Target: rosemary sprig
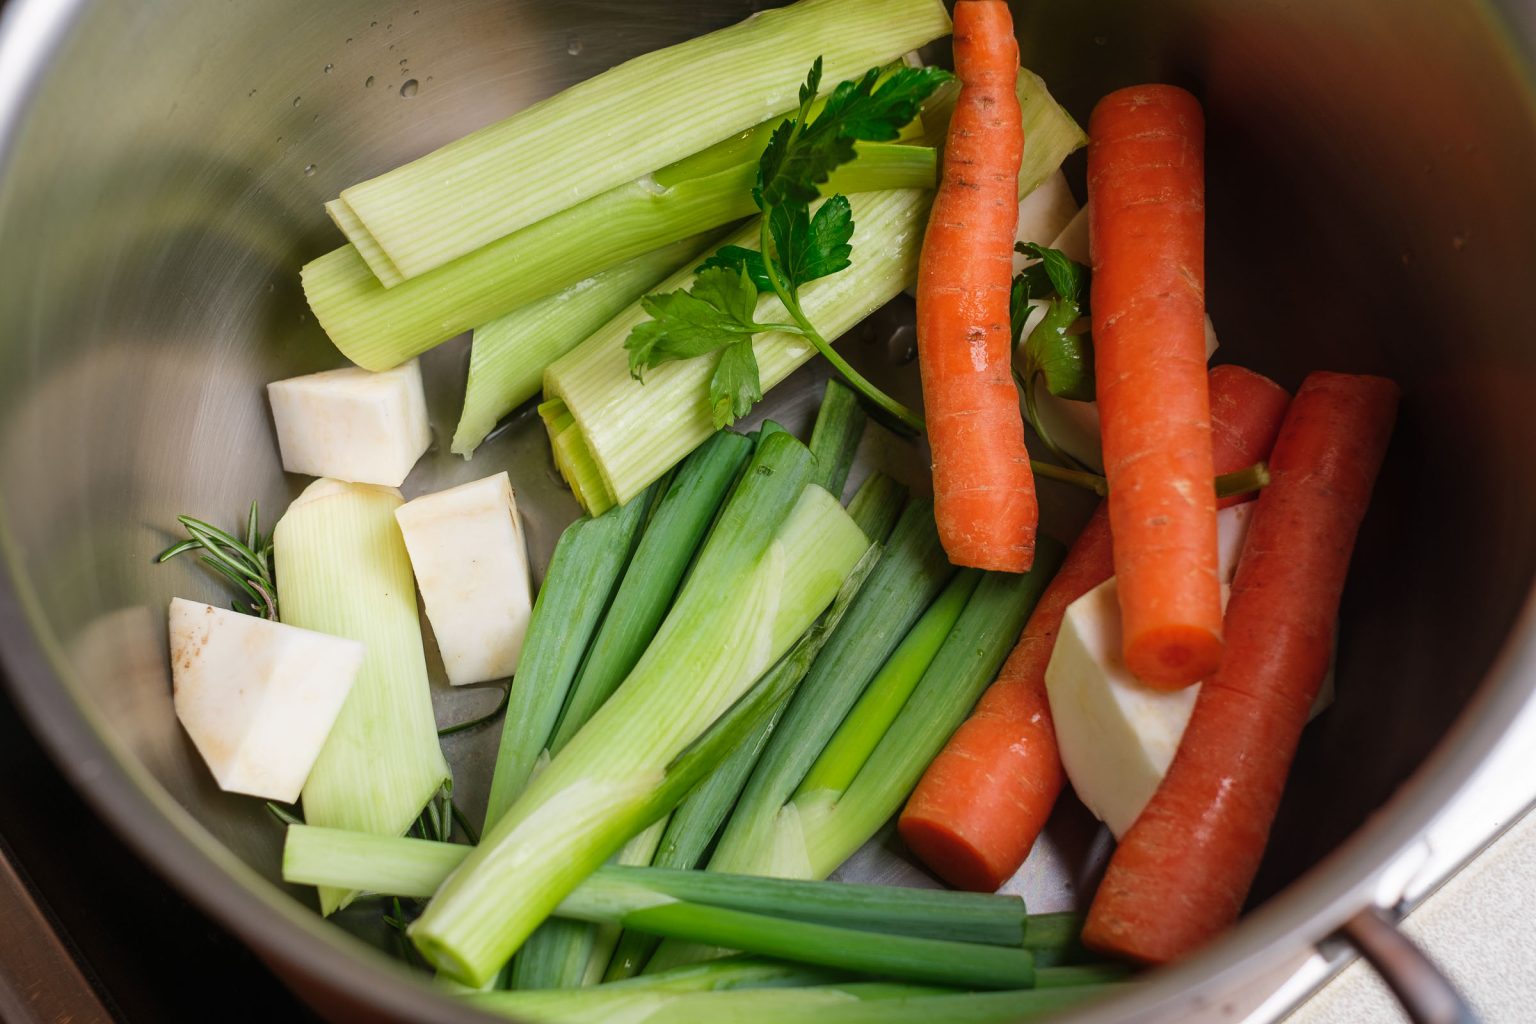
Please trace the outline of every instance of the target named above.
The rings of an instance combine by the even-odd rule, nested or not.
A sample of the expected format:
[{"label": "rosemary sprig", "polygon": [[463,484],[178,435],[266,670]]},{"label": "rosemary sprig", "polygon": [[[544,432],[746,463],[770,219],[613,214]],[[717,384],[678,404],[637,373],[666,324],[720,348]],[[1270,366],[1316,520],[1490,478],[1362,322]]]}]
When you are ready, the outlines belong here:
[{"label": "rosemary sprig", "polygon": [[236,611],[277,621],[279,617],[271,537],[260,533],[257,502],[252,501],[247,518],[244,539],[240,539],[202,520],[186,515],[176,517],[188,534],[188,538],[165,549],[156,558],[156,563],[163,563],[182,553],[198,552],[198,562],[236,587],[248,601],[237,600],[230,606]]}]

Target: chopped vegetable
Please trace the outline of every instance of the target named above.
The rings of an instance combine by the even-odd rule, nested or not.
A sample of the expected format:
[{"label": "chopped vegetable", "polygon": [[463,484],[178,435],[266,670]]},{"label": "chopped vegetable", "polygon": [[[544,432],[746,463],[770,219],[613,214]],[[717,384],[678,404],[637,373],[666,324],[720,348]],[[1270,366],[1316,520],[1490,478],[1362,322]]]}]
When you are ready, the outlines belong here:
[{"label": "chopped vegetable", "polygon": [[391,487],[399,486],[432,441],[419,365],[413,361],[376,374],[353,366],[272,382],[267,388],[284,468],[288,472]]},{"label": "chopped vegetable", "polygon": [[[310,485],[290,506],[273,531],[274,557],[283,621],[289,625],[359,641],[365,648],[363,663],[350,693],[306,781],[302,795],[306,820],[312,824],[390,836],[402,835],[451,776],[438,744],[410,563],[394,514],[403,501],[394,489],[322,479]],[[350,902],[351,892],[322,886],[319,898],[326,915]]]},{"label": "chopped vegetable", "polygon": [[917,289],[917,342],[934,472],[935,513],[945,550],[955,564],[1019,573],[1032,565],[1038,508],[1011,365],[1009,301],[1019,170],[1025,143],[1017,97],[1018,48],[1008,7],[1000,0],[960,0],[955,9],[955,60],[961,87],[946,146],[943,174],[923,242]]},{"label": "chopped vegetable", "polygon": [[580,518],[561,534],[534,605],[520,668],[512,686],[492,780],[486,817],[487,829],[499,821],[524,790],[540,756],[546,751],[557,719],[581,663],[582,657],[635,546],[649,505],[650,495],[643,495],[635,501],[596,518]]},{"label": "chopped vegetable", "polygon": [[364,657],[364,647],[357,642],[177,598],[170,603],[169,642],[175,712],[222,789],[290,803],[295,802],[350,691]]},{"label": "chopped vegetable", "polygon": [[450,683],[460,685],[504,678],[516,672],[533,605],[529,569],[522,525],[508,474],[504,473],[413,499],[395,512]]},{"label": "chopped vegetable", "polygon": [[[953,886],[984,891],[996,889],[1022,865],[1054,806],[1064,780],[1053,715],[1047,692],[1047,670],[1067,608],[1110,577],[1114,572],[1107,507],[1102,504],[1076,539],[1061,569],[1051,581],[998,678],[983,697],[975,711],[929,767],[900,818],[901,836],[927,865]],[[1216,367],[1209,372],[1215,467],[1225,472],[1268,454],[1288,399],[1284,390],[1260,375],[1234,367]]]},{"label": "chopped vegetable", "polygon": [[[707,391],[714,367],[710,360],[695,359],[667,362],[646,373],[644,387],[634,385],[620,347],[634,326],[648,317],[634,306],[548,368],[545,379],[545,396],[560,400],[572,416],[574,438],[604,485],[592,491],[578,490],[578,498],[589,511],[626,499],[660,475],[715,431]],[[800,307],[824,339],[834,340],[913,281],[917,261],[910,241],[921,236],[930,198],[923,192],[894,191],[851,196],[854,222],[853,265],[838,274],[806,285],[800,295]],[[1040,78],[1020,70],[1017,89],[1025,132],[1031,140],[1019,170],[1018,187],[1021,196],[1036,188],[1085,140],[1080,129],[1052,98]],[[757,335],[752,344],[764,393],[812,356],[814,350],[790,334]],[[925,125],[943,126],[955,93],[942,86],[922,112]],[[783,320],[782,306],[766,295],[760,300],[759,323]],[[687,287],[693,278],[679,274],[659,288],[665,292]],[[739,248],[750,246],[761,233],[747,229],[732,241]],[[842,170],[855,171],[865,158],[861,157]]]},{"label": "chopped vegetable", "polygon": [[681,593],[643,658],[616,693],[537,776],[410,928],[417,947],[438,969],[466,983],[483,984],[580,878],[668,808],[655,809],[651,794],[665,783],[668,764],[732,705],[824,610],[869,544],[835,500],[809,482],[815,464],[808,449],[783,433],[764,441],[714,529]]},{"label": "chopped vegetable", "polygon": [[1216,572],[1215,499],[1204,482],[1213,477],[1209,401],[1205,370],[1203,116],[1198,100],[1176,87],[1151,85],[1119,90],[1099,100],[1091,119],[1088,180],[1094,265],[1092,312],[1103,450],[1124,633],[1124,661],[1137,678],[1156,688],[1181,688],[1209,676],[1222,661],[1222,608]]},{"label": "chopped vegetable", "polygon": [[853,391],[835,380],[828,379],[809,445],[817,460],[818,472],[815,482],[840,499],[866,424],[866,416]]},{"label": "chopped vegetable", "polygon": [[1116,849],[1088,916],[1083,940],[1091,949],[1138,961],[1160,964],[1205,944],[1236,920],[1256,872],[1304,723],[1329,666],[1333,627],[1354,541],[1391,433],[1400,391],[1384,378],[1314,372],[1306,379],[1288,410],[1270,462],[1272,482],[1260,495],[1233,588],[1227,619],[1229,647],[1220,671],[1203,685],[1179,749],[1159,790]]},{"label": "chopped vegetable", "polygon": [[[835,78],[847,77],[900,56],[950,31],[949,19],[939,0],[894,0],[874,7],[856,0],[801,0],[787,8],[759,13],[737,24],[635,58],[399,168],[342,191],[341,200],[351,217],[337,217],[349,237],[365,231],[385,260],[377,269],[385,285],[421,274],[567,208],[756,124],[766,112],[787,109],[795,101],[794,80],[819,52]],[[593,159],[593,139],[601,140],[601,159]]]},{"label": "chopped vegetable", "polygon": [[644,254],[582,279],[551,295],[474,328],[464,403],[450,449],[468,459],[501,419],[540,392],[544,369],[665,278],[687,263],[707,244],[707,237],[700,234]]},{"label": "chopped vegetable", "polygon": [[[886,75],[874,67],[858,80],[839,83],[818,112],[813,110],[824,66],[818,57],[801,89],[799,110],[776,127],[762,153],[752,196],[761,214],[757,251],[732,243],[701,266],[690,289],[646,296],[641,304],[652,319],[637,324],[624,344],[630,352],[630,372],[640,380],[643,370],[673,359],[693,358],[716,351],[720,353],[709,391],[714,423],[717,429],[746,414],[763,395],[751,336],[771,330],[804,336],[857,390],[913,431],[922,430],[922,420],[873,386],[831,349],[800,306],[799,288],[807,282],[838,273],[850,266],[854,225],[847,196],[832,193],[812,215],[810,209],[834,169],[856,159],[855,142],[892,140],[915,118],[923,101],[951,75],[939,68],[900,67]],[[792,322],[758,322],[756,312],[758,291],[774,293]]]}]

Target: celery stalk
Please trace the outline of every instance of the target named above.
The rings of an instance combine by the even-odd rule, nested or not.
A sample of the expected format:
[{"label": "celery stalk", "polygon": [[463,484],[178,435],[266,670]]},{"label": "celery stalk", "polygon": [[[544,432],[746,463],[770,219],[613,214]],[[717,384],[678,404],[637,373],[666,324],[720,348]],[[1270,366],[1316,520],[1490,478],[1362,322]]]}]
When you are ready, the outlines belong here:
[{"label": "celery stalk", "polygon": [[[700,233],[717,231],[756,212],[750,191],[756,175],[757,155],[735,165],[662,187],[654,177],[632,182],[588,200],[390,289],[382,286],[354,246],[344,246],[306,264],[300,273],[305,295],[317,320],[346,358],[367,369],[384,371],[447,340],[562,290],[605,269]],[[824,188],[849,192],[932,186],[936,172],[936,154],[930,147],[887,143],[859,143],[859,158],[837,170]]]},{"label": "celery stalk", "polygon": [[509,695],[485,819],[487,828],[495,824],[522,792],[540,754],[546,749],[557,718],[593,633],[626,564],[645,517],[649,500],[645,496],[594,519],[580,518],[562,533],[535,602],[518,670]]},{"label": "celery stalk", "polygon": [[760,122],[768,114],[794,106],[806,68],[821,55],[829,83],[851,78],[950,32],[949,18],[939,0],[895,0],[873,5],[859,0],[802,0],[790,7],[759,13],[737,24],[631,60],[399,168],[342,191],[342,199],[403,277],[412,278],[570,206]]},{"label": "celery stalk", "polygon": [[815,464],[807,448],[785,435],[774,435],[762,446],[721,517],[684,588],[643,657],[617,691],[540,774],[447,881],[409,931],[418,948],[439,970],[465,983],[482,984],[568,892],[633,835],[669,809],[655,806],[653,794],[666,785],[668,766],[742,695],[824,610],[868,545],[844,510],[820,488],[807,485]]},{"label": "celery stalk", "polygon": [[[274,528],[274,554],[282,621],[291,625],[360,641],[366,645],[364,660],[352,689],[302,790],[304,812],[311,823],[388,836],[402,835],[451,776],[437,739],[410,562],[393,512],[404,502],[396,489],[321,479],[313,483],[295,500]],[[323,887],[320,892],[321,912],[328,914],[349,903],[353,894],[345,888]]]},{"label": "celery stalk", "polygon": [[[707,385],[717,360],[702,357],[665,363],[647,371],[643,384],[631,379],[624,342],[633,327],[650,316],[636,304],[549,367],[545,376],[545,396],[563,401],[605,485],[605,493],[594,498],[599,508],[604,501],[623,501],[663,473],[714,432]],[[932,194],[926,191],[907,190],[850,195],[855,223],[853,264],[843,272],[808,283],[801,291],[801,306],[824,336],[834,340],[898,293],[915,273],[918,247],[913,243],[921,234]],[[764,393],[816,353],[801,336],[784,333],[763,333],[752,340]],[[760,298],[756,320],[765,323],[784,322],[789,316],[775,297]],[[672,276],[656,290],[666,292],[691,286],[692,271]],[[755,222],[727,243],[755,247],[759,236]]]},{"label": "celery stalk", "polygon": [[499,420],[540,392],[544,368],[584,339],[667,276],[702,254],[709,238],[701,234],[636,257],[576,282],[556,293],[475,328],[462,412],[452,440],[452,452],[469,458]]}]

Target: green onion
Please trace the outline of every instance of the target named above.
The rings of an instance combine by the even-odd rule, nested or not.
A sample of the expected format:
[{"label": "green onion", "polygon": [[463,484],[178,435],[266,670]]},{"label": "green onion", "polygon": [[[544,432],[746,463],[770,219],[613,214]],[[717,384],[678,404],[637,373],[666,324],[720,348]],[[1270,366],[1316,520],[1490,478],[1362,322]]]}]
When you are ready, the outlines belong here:
[{"label": "green onion", "polygon": [[461,415],[452,440],[452,452],[468,458],[501,419],[540,392],[544,368],[572,348],[682,265],[695,261],[708,244],[708,236],[694,236],[620,263],[474,329],[466,388]]},{"label": "green onion", "polygon": [[[553,295],[608,268],[702,233],[716,232],[757,212],[750,196],[758,159],[755,153],[733,167],[692,178],[671,179],[663,173],[601,194],[397,286],[384,288],[354,246],[344,246],[305,265],[300,274],[306,298],[319,323],[344,355],[362,367],[379,371],[400,364],[448,339]],[[858,159],[835,172],[823,188],[853,193],[896,188],[932,188],[936,173],[936,153],[930,147],[895,143],[860,143]]]},{"label": "green onion", "polygon": [[906,503],[908,492],[905,486],[882,472],[876,471],[865,479],[848,505],[849,513],[869,537],[883,539],[889,537]]},{"label": "green onion", "polygon": [[[583,920],[617,923],[623,927],[696,943],[703,943],[828,967],[939,984],[988,988],[1024,988],[1034,984],[1033,956],[1019,944],[1011,947],[875,932],[744,911],[678,898],[650,881],[633,881],[613,870],[594,874],[559,905],[558,914]],[[1013,921],[1015,936],[1023,932],[1020,920]],[[679,872],[684,876],[703,873]]]},{"label": "green onion", "polygon": [[748,988],[696,991],[677,991],[625,988],[631,981],[578,991],[522,993],[518,992],[475,993],[465,996],[477,1008],[534,1024],[606,1024],[619,1020],[634,1024],[682,1024],[687,1021],[708,1024],[755,1022],[777,1024],[797,1018],[810,1008],[832,1010],[873,1000],[896,1001],[948,991],[939,988],[881,983],[843,983],[835,986]]},{"label": "green onion", "polygon": [[632,670],[667,612],[685,572],[725,496],[752,451],[751,441],[740,435],[722,431],[689,456],[663,490],[609,608],[605,614],[550,741],[550,752],[557,754]]},{"label": "green onion", "polygon": [[[367,650],[352,689],[302,790],[305,816],[310,823],[387,836],[403,836],[435,794],[452,780],[436,732],[411,566],[394,513],[404,501],[395,489],[323,479],[315,481],[292,504],[274,528],[274,561],[283,623],[360,641]],[[328,914],[350,902],[353,894],[345,888],[323,887],[320,892],[321,913]]]},{"label": "green onion", "polygon": [[949,20],[939,0],[897,0],[872,6],[859,0],[803,0],[787,8],[758,14],[735,25],[633,59],[397,169],[342,191],[341,200],[402,277],[412,278],[616,186],[760,122],[766,114],[795,107],[804,70],[820,54],[830,82],[853,77],[950,32]]},{"label": "green onion", "polygon": [[[735,992],[706,992],[675,995],[665,1003],[665,1013],[642,1019],[669,1024],[718,1024],[721,1020],[737,1024],[782,1024],[785,1020],[801,1024],[1015,1024],[1049,1018],[1115,990],[1112,985],[974,993],[944,993],[913,988],[889,987],[872,991],[873,986],[849,985],[839,987]],[[574,1023],[576,1018],[552,1017],[543,1019]]]},{"label": "green onion", "polygon": [[835,496],[841,495],[867,420],[866,415],[853,391],[836,379],[828,379],[809,445],[819,461],[817,483]]},{"label": "green onion", "polygon": [[710,867],[724,871],[750,870],[770,847],[776,819],[863,689],[955,572],[943,552],[934,524],[931,500],[913,500],[900,516],[879,565],[850,610],[843,627],[828,643],[785,713],[721,837]]},{"label": "green onion", "polygon": [[615,694],[544,769],[445,884],[410,930],[419,951],[441,971],[464,983],[482,984],[571,889],[628,839],[667,811],[652,802],[675,758],[732,705],[826,608],[869,544],[843,509],[820,488],[807,485],[815,465],[808,448],[778,433],[764,442],[720,517],[686,584],[646,653]]},{"label": "green onion", "polygon": [[1084,916],[1070,911],[1031,915],[1026,929],[1025,946],[1035,952],[1038,966],[1045,967],[1082,964],[1092,960],[1094,956],[1081,944],[1081,934],[1084,923]]},{"label": "green onion", "polygon": [[962,569],[910,630],[861,695],[798,788],[796,795],[821,790],[845,791],[904,706],[955,625],[980,580],[980,570]]},{"label": "green onion", "polygon": [[580,518],[561,534],[535,602],[518,668],[511,690],[491,786],[486,819],[487,829],[497,823],[525,788],[539,755],[546,749],[556,720],[591,637],[626,564],[645,517],[649,499],[645,496],[596,518]]},{"label": "green onion", "polygon": [[895,720],[846,789],[801,793],[793,802],[812,877],[826,877],[869,839],[901,806],[927,766],[975,704],[1014,645],[1030,612],[1064,556],[1061,546],[1047,538],[1038,543],[1034,567],[1024,575],[987,573],[977,586],[954,627]]}]

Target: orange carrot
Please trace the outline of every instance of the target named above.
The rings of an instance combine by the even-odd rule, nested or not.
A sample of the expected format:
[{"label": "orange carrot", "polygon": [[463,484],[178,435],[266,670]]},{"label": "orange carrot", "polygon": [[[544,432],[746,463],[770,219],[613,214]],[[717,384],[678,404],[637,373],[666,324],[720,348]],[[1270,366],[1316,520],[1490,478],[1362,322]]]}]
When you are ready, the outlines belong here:
[{"label": "orange carrot", "polygon": [[1009,305],[1017,211],[1017,179],[1024,145],[1020,108],[1015,92],[1019,55],[1008,7],[1002,0],[958,0],[955,6],[953,48],[961,92],[949,128],[942,173],[921,252],[917,292],[917,334],[926,419],[933,456],[935,516],[944,551],[955,564],[1001,571],[1026,572],[1033,563],[1038,511],[1016,387],[1012,379]]},{"label": "orange carrot", "polygon": [[1222,611],[1217,552],[1216,502],[1209,484],[1212,466],[1204,334],[1204,269],[1203,116],[1198,101],[1182,90],[1161,84],[1121,89],[1102,98],[1093,111],[1089,125],[1088,184],[1093,271],[1091,304],[1097,390],[1127,667],[1150,687],[1177,689],[1197,682],[1216,670],[1222,655]]},{"label": "orange carrot", "polygon": [[[1064,563],[1043,594],[1010,657],[976,709],[926,771],[898,821],[903,841],[936,873],[952,886],[973,891],[994,891],[1021,866],[1051,812],[1064,782],[1045,686],[1045,672],[1067,606],[1114,574],[1107,505],[1102,503],[1078,537]],[[1290,396],[1265,377],[1237,367],[1223,365],[1209,371],[1216,473],[1236,471],[1269,454]]]},{"label": "orange carrot", "polygon": [[1291,404],[1270,462],[1271,483],[1260,493],[1233,586],[1227,616],[1228,653],[1218,673],[1203,684],[1185,734],[1163,783],[1116,850],[1090,910],[1083,937],[1092,949],[1141,962],[1163,963],[1201,946],[1236,921],[1259,864],[1301,733],[1328,666],[1334,625],[1352,548],[1390,435],[1398,398],[1398,387],[1383,378],[1314,372]]}]

